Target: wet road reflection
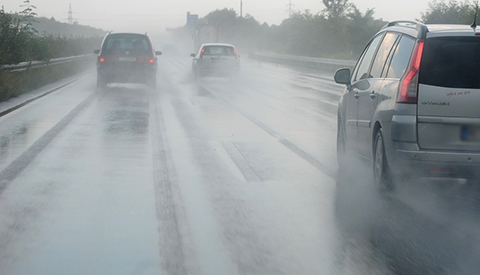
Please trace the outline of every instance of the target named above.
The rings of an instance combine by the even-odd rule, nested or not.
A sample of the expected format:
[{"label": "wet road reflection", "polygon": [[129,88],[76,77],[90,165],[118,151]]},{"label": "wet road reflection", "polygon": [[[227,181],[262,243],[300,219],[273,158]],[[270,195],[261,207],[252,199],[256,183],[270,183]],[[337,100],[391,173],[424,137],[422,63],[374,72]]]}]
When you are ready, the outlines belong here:
[{"label": "wet road reflection", "polygon": [[150,90],[141,85],[111,84],[104,90],[95,90],[95,72],[87,74],[79,81],[0,119],[0,274],[377,274],[477,272],[477,233],[478,218],[470,208],[478,209],[476,202],[463,186],[436,184],[430,189],[427,183],[406,184],[394,194],[377,193],[372,187],[368,163],[354,163],[349,172],[338,171],[336,159],[336,101],[341,90],[323,71],[300,72],[287,67],[245,62],[240,77],[191,79],[189,58],[163,57],[159,67],[157,91]]}]

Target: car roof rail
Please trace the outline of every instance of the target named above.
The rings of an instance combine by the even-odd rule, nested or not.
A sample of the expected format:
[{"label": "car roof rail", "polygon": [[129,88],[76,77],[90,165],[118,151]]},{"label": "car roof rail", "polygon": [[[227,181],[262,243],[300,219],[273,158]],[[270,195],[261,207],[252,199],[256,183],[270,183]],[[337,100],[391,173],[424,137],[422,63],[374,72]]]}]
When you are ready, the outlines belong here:
[{"label": "car roof rail", "polygon": [[418,32],[418,37],[423,39],[426,38],[426,35],[429,31],[427,26],[423,23],[415,21],[403,20],[397,20],[399,21],[394,21],[390,22],[383,27],[384,28],[396,26],[402,26],[406,27],[415,28]]}]

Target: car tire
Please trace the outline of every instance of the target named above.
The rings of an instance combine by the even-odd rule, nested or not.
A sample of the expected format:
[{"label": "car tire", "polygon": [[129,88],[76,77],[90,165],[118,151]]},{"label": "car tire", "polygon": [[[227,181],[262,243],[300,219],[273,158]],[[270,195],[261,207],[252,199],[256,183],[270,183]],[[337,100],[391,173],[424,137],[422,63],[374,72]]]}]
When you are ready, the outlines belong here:
[{"label": "car tire", "polygon": [[97,77],[97,87],[98,89],[102,89],[106,88],[107,83],[106,80],[98,76]]},{"label": "car tire", "polygon": [[197,69],[195,69],[194,72],[194,79],[197,80],[201,78],[202,78],[202,76],[201,72]]},{"label": "car tire", "polygon": [[381,128],[377,133],[374,141],[373,150],[373,174],[375,186],[379,191],[384,192],[390,191],[394,189],[394,184],[389,167],[386,156],[385,151],[383,134]]},{"label": "car tire", "polygon": [[155,90],[156,88],[157,80],[156,82],[156,77],[151,78],[147,83],[149,84],[147,84],[149,88]]},{"label": "car tire", "polygon": [[345,138],[345,133],[343,124],[342,119],[340,113],[338,113],[337,122],[337,159],[338,165],[341,170],[345,168],[347,163],[346,155]]}]

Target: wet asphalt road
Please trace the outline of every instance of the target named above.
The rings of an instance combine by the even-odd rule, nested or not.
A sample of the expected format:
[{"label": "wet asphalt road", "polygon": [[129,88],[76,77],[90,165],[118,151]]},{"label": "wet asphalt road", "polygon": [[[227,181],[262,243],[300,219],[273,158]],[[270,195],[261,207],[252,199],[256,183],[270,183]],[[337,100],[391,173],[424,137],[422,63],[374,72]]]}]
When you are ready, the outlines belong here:
[{"label": "wet asphalt road", "polygon": [[[374,227],[370,222],[386,209],[370,188],[368,172],[356,167],[351,178],[338,173],[336,158],[336,107],[342,88],[332,82],[332,73],[310,70],[303,70],[244,60],[240,76],[233,78],[205,78],[195,81],[191,76],[189,58],[164,56],[160,59],[157,90],[150,90],[140,85],[111,84],[106,90],[96,90],[94,70],[72,78],[73,83],[0,118],[0,274],[360,274],[433,273],[422,264],[399,266],[402,262],[395,259],[403,245],[396,245],[396,228],[406,220],[388,207],[397,219],[386,227]],[[442,261],[433,260],[441,268],[432,272],[444,273]],[[430,236],[438,229],[428,230],[417,235]],[[361,187],[352,192],[349,186],[357,184]],[[416,229],[416,223],[408,221]]]}]

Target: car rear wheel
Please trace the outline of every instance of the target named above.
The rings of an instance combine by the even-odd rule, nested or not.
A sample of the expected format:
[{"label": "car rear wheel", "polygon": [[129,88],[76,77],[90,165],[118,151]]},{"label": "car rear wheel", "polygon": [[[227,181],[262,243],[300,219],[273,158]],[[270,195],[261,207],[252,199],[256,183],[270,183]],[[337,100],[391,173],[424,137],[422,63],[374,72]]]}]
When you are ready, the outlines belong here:
[{"label": "car rear wheel", "polygon": [[107,84],[106,80],[98,76],[97,77],[97,88],[99,89],[103,89],[105,88]]},{"label": "car rear wheel", "polygon": [[154,90],[156,89],[156,83],[157,85],[156,77],[154,77],[150,79],[147,83],[147,84],[149,87],[150,88]]},{"label": "car rear wheel", "polygon": [[381,128],[377,133],[375,138],[373,154],[373,168],[374,182],[377,190],[382,191],[391,191],[394,185],[393,182],[386,157],[383,136]]}]

